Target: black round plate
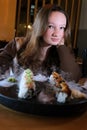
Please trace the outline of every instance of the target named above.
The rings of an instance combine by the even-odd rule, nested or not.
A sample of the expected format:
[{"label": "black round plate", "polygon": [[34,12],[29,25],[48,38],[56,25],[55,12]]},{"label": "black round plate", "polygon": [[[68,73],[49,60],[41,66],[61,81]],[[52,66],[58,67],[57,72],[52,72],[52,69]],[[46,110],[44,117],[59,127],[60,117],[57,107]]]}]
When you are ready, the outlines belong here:
[{"label": "black round plate", "polygon": [[[81,114],[87,110],[87,101],[86,99],[80,100],[74,100],[70,102],[62,103],[57,103],[49,104],[51,103],[45,104],[44,104],[40,102],[38,102],[37,97],[37,93],[39,92],[37,89],[36,95],[35,95],[31,98],[27,100],[28,99],[21,99],[17,97],[17,92],[18,90],[17,85],[14,85],[10,87],[0,87],[0,103],[5,106],[16,111],[37,115],[46,116],[76,116]],[[42,83],[41,84],[40,82],[39,87],[41,87]]]}]

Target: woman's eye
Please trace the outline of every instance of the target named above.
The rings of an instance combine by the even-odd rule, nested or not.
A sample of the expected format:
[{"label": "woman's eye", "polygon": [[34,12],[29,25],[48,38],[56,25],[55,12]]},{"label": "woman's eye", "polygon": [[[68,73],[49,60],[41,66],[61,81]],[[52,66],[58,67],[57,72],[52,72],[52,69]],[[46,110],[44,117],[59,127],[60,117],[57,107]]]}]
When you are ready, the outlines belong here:
[{"label": "woman's eye", "polygon": [[55,28],[51,25],[48,25],[48,28]]},{"label": "woman's eye", "polygon": [[59,28],[65,30],[65,27],[61,27]]}]

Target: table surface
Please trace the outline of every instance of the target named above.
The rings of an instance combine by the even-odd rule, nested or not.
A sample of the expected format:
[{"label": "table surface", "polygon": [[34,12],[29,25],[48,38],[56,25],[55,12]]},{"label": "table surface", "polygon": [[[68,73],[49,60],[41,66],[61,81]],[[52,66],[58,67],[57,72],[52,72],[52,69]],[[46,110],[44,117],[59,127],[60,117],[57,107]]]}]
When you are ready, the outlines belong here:
[{"label": "table surface", "polygon": [[27,114],[22,113],[14,111],[10,109],[5,107],[2,105],[0,105],[0,130],[87,130],[87,112],[86,112],[79,116],[75,117],[50,117],[38,116]]}]

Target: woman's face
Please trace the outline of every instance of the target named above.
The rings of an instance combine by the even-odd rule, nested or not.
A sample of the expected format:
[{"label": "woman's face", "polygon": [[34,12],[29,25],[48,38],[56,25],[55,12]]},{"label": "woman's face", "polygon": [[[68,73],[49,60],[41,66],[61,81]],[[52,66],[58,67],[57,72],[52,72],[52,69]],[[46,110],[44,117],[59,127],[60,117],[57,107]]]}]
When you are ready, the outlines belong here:
[{"label": "woman's face", "polygon": [[48,25],[46,30],[44,34],[43,35],[43,39],[46,45],[48,44],[49,45],[56,45],[60,44],[60,43],[64,37],[64,31],[66,27],[66,18],[64,14],[60,12],[56,11],[55,11],[51,13],[48,19]]}]

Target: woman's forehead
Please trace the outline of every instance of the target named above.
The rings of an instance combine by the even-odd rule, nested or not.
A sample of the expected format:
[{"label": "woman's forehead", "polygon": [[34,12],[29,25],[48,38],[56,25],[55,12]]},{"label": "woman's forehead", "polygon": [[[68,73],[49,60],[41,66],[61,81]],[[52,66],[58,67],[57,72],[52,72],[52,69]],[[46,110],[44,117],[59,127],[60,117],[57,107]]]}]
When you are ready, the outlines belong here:
[{"label": "woman's forehead", "polygon": [[48,23],[57,23],[66,24],[66,16],[62,13],[57,11],[53,11],[53,13],[52,11],[48,18]]}]

